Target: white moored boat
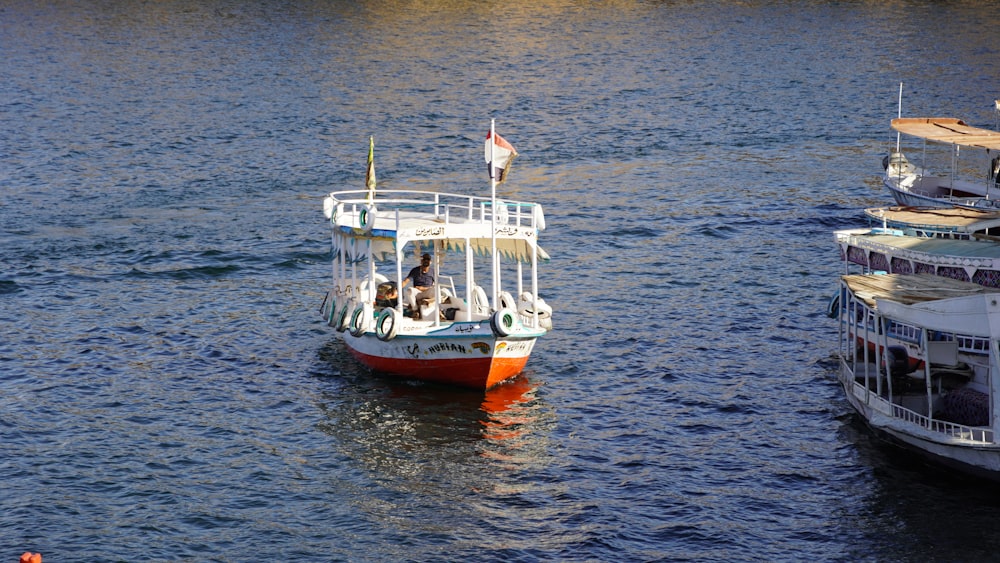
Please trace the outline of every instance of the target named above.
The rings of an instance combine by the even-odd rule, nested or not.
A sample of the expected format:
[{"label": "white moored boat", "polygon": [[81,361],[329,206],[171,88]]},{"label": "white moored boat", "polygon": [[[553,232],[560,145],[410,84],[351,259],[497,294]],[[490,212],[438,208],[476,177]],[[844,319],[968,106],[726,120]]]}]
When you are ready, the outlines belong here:
[{"label": "white moored boat", "polygon": [[928,274],[843,275],[839,310],[839,380],[851,405],[880,436],[952,467],[993,479],[1000,479],[1000,329],[1000,290]]},{"label": "white moored boat", "polygon": [[[884,183],[899,205],[940,207],[961,206],[983,208],[1000,208],[1000,190],[997,186],[997,175],[1000,159],[989,160],[990,151],[1000,151],[1000,132],[970,126],[961,120],[953,118],[921,118],[894,118],[890,124],[896,132],[923,140],[925,144],[923,155],[927,153],[926,142],[949,148],[950,172],[946,174],[929,173],[926,167],[914,165],[901,151],[898,144],[895,151],[883,159]],[[964,154],[963,148],[982,154],[979,158],[987,157],[971,176],[963,174],[969,164],[960,162],[959,157]]]},{"label": "white moored boat", "polygon": [[[986,286],[1000,288],[1000,232],[1000,211],[963,208],[904,207],[871,208],[864,210],[872,226],[865,228],[834,231],[845,273],[864,273],[927,274],[967,281]],[[831,299],[827,314],[835,318],[840,295],[838,291]]]},{"label": "white moored boat", "polygon": [[[953,233],[954,238],[942,236],[912,236],[907,229],[876,227],[835,231],[834,236],[839,248],[846,272],[851,272],[853,267],[865,273],[924,273],[966,281],[990,287],[1000,287],[1000,245],[995,237],[979,231],[969,232],[964,228],[960,234]],[[925,232],[935,232],[939,235],[945,227],[924,225]],[[966,235],[970,238],[959,238]]]},{"label": "white moored boat", "polygon": [[[371,148],[369,154],[369,184],[366,190],[332,192],[324,199],[324,211],[332,227],[333,268],[332,285],[321,308],[325,320],[340,332],[350,353],[375,372],[426,381],[487,389],[522,372],[537,340],[551,328],[551,309],[539,295],[538,265],[549,258],[537,241],[545,225],[542,207],[536,203],[496,199],[495,189],[516,151],[491,130],[486,143],[486,161],[490,164],[492,193],[488,198],[453,193],[407,190],[375,190]],[[421,295],[403,283],[409,271],[424,253],[432,255],[430,270],[436,283]],[[393,302],[392,290],[399,294]]]}]

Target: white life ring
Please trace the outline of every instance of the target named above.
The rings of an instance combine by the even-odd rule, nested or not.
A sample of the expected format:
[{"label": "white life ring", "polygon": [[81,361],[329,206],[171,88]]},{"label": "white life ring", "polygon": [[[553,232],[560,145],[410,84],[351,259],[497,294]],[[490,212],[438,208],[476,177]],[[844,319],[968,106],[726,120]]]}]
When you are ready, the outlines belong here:
[{"label": "white life ring", "polygon": [[477,313],[481,311],[488,311],[489,307],[489,300],[483,288],[479,286],[474,286],[472,292],[472,310]]},{"label": "white life ring", "polygon": [[334,199],[329,195],[324,198],[323,203],[323,212],[326,218],[333,220],[333,214],[335,206]]},{"label": "white life ring", "polygon": [[335,327],[335,322],[337,310],[337,304],[335,298],[331,297],[329,302],[329,306],[328,313],[324,312],[324,315],[327,321],[328,326]]},{"label": "white life ring", "polygon": [[520,302],[518,308],[519,313],[526,316],[534,316],[536,307],[539,318],[544,319],[551,317],[552,313],[552,308],[540,297],[536,300],[530,292],[523,292],[520,297]]},{"label": "white life ring", "polygon": [[536,204],[532,210],[534,227],[540,231],[546,228],[543,210],[541,204]]},{"label": "white life ring", "polygon": [[537,311],[537,327],[552,330],[552,309],[540,296],[536,300],[530,292],[525,292],[521,294],[518,309],[519,314],[522,315],[522,322],[524,322],[529,326],[535,326],[536,313]]},{"label": "white life ring", "polygon": [[349,328],[350,328],[350,332],[353,336],[358,337],[362,336],[366,332],[367,324],[367,319],[365,313],[366,308],[364,304],[359,304],[354,310],[351,317]]},{"label": "white life ring", "polygon": [[368,204],[362,208],[359,214],[359,223],[362,230],[367,233],[371,233],[373,229],[377,212],[377,207],[373,204]]},{"label": "white life ring", "polygon": [[505,308],[501,308],[492,315],[490,319],[491,328],[495,336],[502,337],[508,337],[515,329],[517,318],[517,314],[513,309]]},{"label": "white life ring", "polygon": [[499,296],[499,308],[505,308],[515,310],[517,309],[517,303],[510,292],[502,291]]},{"label": "white life ring", "polygon": [[384,308],[376,321],[375,330],[376,336],[383,341],[389,341],[396,337],[398,325],[398,313],[396,309],[392,308]]},{"label": "white life ring", "polygon": [[338,332],[344,332],[348,327],[350,321],[349,312],[349,303],[345,303],[341,309],[340,314],[338,315],[335,327]]}]

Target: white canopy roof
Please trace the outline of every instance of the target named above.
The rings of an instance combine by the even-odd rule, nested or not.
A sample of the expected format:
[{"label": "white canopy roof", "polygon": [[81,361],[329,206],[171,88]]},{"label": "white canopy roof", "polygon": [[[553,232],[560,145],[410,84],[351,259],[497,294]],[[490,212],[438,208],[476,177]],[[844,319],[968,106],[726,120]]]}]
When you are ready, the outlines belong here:
[{"label": "white canopy roof", "polygon": [[887,274],[883,275],[846,275],[843,279],[859,299],[863,299],[870,306],[874,305],[880,313],[892,319],[931,330],[936,330],[977,336],[994,337],[1000,336],[1000,289],[986,287],[976,284],[928,274]]},{"label": "white canopy roof", "polygon": [[[368,251],[368,242],[372,245],[371,252],[379,260],[391,259],[395,254],[395,238],[374,236],[368,237],[347,236],[333,238],[333,252],[343,252],[350,261],[360,261],[366,259]],[[532,247],[527,241],[519,239],[496,239],[497,251],[507,260],[531,263]],[[492,250],[492,241],[487,238],[469,238],[468,242],[473,252],[482,256],[488,256]],[[445,250],[459,253],[463,253],[465,249],[466,239],[449,238],[437,239],[441,241]],[[538,245],[537,250],[538,260],[545,261],[550,259],[549,254]],[[435,239],[424,239],[432,243]]]}]

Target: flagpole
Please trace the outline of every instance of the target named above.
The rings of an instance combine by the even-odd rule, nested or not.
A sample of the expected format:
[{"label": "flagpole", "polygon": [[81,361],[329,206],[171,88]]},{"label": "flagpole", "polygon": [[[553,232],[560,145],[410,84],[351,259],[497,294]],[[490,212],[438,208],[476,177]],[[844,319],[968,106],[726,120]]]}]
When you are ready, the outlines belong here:
[{"label": "flagpole", "polygon": [[[902,103],[903,85],[902,81],[899,86],[898,105],[898,118],[901,118],[902,110]],[[901,133],[897,130],[897,139],[896,152],[898,153],[900,150]]]},{"label": "flagpole", "polygon": [[374,199],[376,183],[373,156],[374,147],[373,134],[370,138],[370,142],[368,156],[365,183],[366,181],[367,195],[367,203],[372,203]]},{"label": "flagpole", "polygon": [[496,221],[497,211],[496,206],[495,149],[495,119],[491,119],[490,140],[490,166],[491,196],[491,244],[492,248],[491,257],[491,269],[492,299],[493,307],[497,309],[497,297],[498,289],[497,285],[498,269],[496,250]]}]

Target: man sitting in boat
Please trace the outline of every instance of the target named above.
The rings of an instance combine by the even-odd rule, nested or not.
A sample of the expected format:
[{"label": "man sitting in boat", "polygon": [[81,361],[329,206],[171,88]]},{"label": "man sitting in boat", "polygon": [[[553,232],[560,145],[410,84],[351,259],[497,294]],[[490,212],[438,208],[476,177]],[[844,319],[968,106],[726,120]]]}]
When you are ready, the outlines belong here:
[{"label": "man sitting in boat", "polygon": [[417,311],[417,301],[421,299],[434,299],[434,274],[430,271],[431,263],[431,256],[425,252],[422,256],[420,265],[413,268],[402,282],[402,287],[405,289],[408,283],[413,282],[413,288],[406,292],[408,301],[411,309]]}]

